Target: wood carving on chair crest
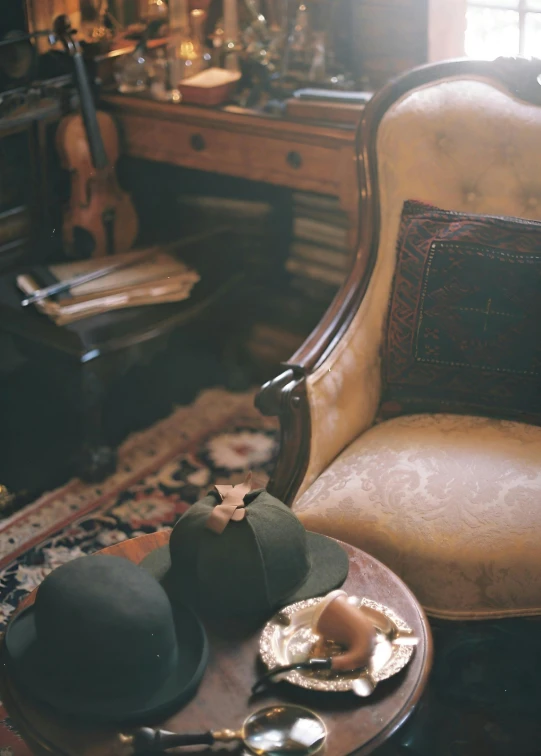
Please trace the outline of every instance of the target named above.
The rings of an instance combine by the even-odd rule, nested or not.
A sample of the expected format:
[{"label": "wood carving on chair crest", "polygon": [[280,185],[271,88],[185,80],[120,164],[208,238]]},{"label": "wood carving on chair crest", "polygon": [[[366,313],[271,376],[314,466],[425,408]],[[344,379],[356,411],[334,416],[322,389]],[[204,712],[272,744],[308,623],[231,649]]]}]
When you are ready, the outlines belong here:
[{"label": "wood carving on chair crest", "polygon": [[534,58],[510,58],[500,57],[494,61],[494,66],[501,80],[515,96],[526,101],[536,105],[541,105],[541,60]]},{"label": "wood carving on chair crest", "polygon": [[325,362],[346,332],[362,301],[368,287],[378,252],[380,231],[380,213],[376,145],[379,126],[390,107],[408,92],[448,78],[479,78],[527,102],[541,106],[541,60],[525,58],[502,58],[493,61],[453,60],[421,66],[393,79],[374,96],[365,109],[357,130],[356,147],[359,206],[357,249],[354,262],[344,283],[322,319],[304,343],[284,366],[285,372],[263,386],[256,402],[262,413],[279,416],[281,427],[281,444],[279,458],[271,481],[272,493],[291,505],[300,486],[309,463],[311,426],[310,410],[306,388],[306,378]]}]

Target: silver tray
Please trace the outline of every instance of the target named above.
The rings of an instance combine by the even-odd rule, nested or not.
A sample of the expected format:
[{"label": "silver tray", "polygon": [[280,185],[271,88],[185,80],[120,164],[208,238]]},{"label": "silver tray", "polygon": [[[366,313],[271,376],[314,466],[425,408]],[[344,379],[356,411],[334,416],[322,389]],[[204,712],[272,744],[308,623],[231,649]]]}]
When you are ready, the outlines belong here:
[{"label": "silver tray", "polygon": [[[349,602],[358,607],[365,607],[376,630],[376,646],[366,669],[345,673],[329,671],[291,671],[283,674],[280,678],[300,687],[323,691],[351,691],[361,696],[368,696],[381,681],[399,672],[410,660],[414,651],[414,641],[411,628],[391,609],[379,603],[366,598],[349,597]],[[311,656],[332,656],[342,652],[341,646],[329,641],[323,641],[323,648],[319,636],[313,633],[308,620],[294,629],[290,627],[291,618],[294,613],[318,604],[323,598],[316,598],[295,603],[284,608],[267,622],[260,637],[260,657],[269,669],[307,660]],[[408,638],[413,642],[408,645]]]}]

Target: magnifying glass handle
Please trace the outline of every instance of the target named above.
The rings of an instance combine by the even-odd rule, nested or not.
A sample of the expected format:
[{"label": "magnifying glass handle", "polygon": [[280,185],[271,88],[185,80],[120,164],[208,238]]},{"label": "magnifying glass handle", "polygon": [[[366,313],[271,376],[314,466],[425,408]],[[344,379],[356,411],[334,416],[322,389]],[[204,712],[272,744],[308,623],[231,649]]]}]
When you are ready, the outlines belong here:
[{"label": "magnifying glass handle", "polygon": [[295,670],[306,670],[310,671],[325,670],[331,669],[332,665],[332,658],[311,658],[311,659],[300,662],[279,666],[272,669],[261,677],[252,687],[252,695],[258,692],[265,686],[272,681],[275,676]]},{"label": "magnifying glass handle", "polygon": [[161,752],[174,747],[193,745],[211,745],[215,743],[215,739],[214,734],[210,731],[203,733],[175,733],[165,730],[146,728],[141,728],[133,734],[133,750],[134,754],[144,753]]}]

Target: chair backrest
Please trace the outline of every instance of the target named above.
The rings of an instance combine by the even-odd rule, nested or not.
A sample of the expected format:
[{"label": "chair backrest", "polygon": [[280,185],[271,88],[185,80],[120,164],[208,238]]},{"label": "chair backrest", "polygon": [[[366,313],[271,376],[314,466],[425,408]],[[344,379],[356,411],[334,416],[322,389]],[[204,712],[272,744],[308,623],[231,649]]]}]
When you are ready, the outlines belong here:
[{"label": "chair backrest", "polygon": [[375,334],[381,339],[396,257],[396,241],[404,200],[419,200],[446,210],[534,219],[541,219],[541,85],[536,79],[541,73],[541,60],[501,59],[493,62],[455,61],[417,69],[391,85],[368,111],[360,131],[360,148],[365,167],[362,172],[361,235],[360,254],[371,260],[368,266],[373,268],[366,294],[372,301],[370,317]]},{"label": "chair backrest", "polygon": [[[420,67],[394,80],[377,94],[366,108],[358,133],[360,197],[359,245],[356,260],[342,289],[321,323],[289,364],[306,375],[305,388],[298,389],[308,394],[312,427],[325,429],[312,437],[309,464],[296,475],[291,491],[302,481],[302,491],[348,442],[372,424],[381,398],[381,349],[395,264],[397,235],[404,200],[419,200],[445,210],[541,219],[541,64],[541,60],[501,59],[494,61],[452,61]],[[330,405],[348,404],[348,411],[340,413],[340,419],[328,419]]]}]

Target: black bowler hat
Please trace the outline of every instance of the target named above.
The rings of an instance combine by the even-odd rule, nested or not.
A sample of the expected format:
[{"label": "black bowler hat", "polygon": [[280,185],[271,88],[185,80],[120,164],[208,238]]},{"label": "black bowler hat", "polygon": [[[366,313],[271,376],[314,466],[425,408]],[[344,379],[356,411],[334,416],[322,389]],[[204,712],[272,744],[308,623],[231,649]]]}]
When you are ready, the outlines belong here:
[{"label": "black bowler hat", "polygon": [[23,611],[9,623],[5,637],[6,663],[15,681],[33,697],[51,706],[59,713],[95,722],[135,722],[150,720],[166,712],[171,713],[194,694],[205,670],[208,658],[207,639],[202,625],[190,609],[178,606],[173,608],[163,588],[146,571],[124,558],[97,554],[76,559],[61,566],[48,575],[38,589],[34,605]]},{"label": "black bowler hat", "polygon": [[232,486],[217,487],[183,514],[172,530],[169,545],[151,552],[140,564],[160,581],[172,599],[188,603],[206,614],[227,617],[251,616],[261,618],[288,604],[325,594],[341,585],[348,575],[349,563],[347,554],[338,542],[325,536],[307,531],[291,509],[263,489],[250,491],[250,484],[239,484],[236,502],[231,496]]}]

